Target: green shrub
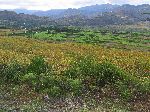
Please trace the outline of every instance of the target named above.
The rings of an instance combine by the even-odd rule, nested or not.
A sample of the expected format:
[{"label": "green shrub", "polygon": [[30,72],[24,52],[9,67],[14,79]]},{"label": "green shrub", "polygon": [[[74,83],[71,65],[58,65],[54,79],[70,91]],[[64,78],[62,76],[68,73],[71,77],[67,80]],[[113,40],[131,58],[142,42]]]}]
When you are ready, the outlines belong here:
[{"label": "green shrub", "polygon": [[109,62],[104,62],[102,63],[97,65],[97,70],[99,71],[97,75],[98,81],[98,82],[100,85],[103,84],[112,84],[119,80],[123,80],[125,75],[126,75],[125,72],[116,66],[112,64]]},{"label": "green shrub", "polygon": [[139,35],[139,33],[135,32],[130,34],[132,35],[130,36],[134,37],[138,37]]},{"label": "green shrub", "polygon": [[68,78],[63,76],[59,76],[59,77],[55,75],[51,75],[51,77],[49,76],[45,78],[45,81],[41,81],[42,83],[41,87],[39,88],[41,88],[41,92],[44,93],[48,94],[50,96],[54,97],[65,96],[70,94],[77,95],[78,95],[82,92],[79,90],[82,90],[82,82],[80,80],[76,79],[68,79]]},{"label": "green shrub", "polygon": [[48,86],[49,80],[50,79],[52,74],[53,74],[52,71],[51,65],[50,67],[45,61],[44,58],[40,56],[38,56],[34,57],[31,61],[31,62],[27,67],[26,73],[25,75],[21,77],[22,82],[27,84],[31,86],[34,90],[38,92],[43,91],[43,89],[44,89]]},{"label": "green shrub", "polygon": [[45,93],[52,97],[56,97],[63,96],[67,95],[70,91],[70,87],[68,81],[68,79],[62,76],[58,76],[55,74],[50,74],[52,75],[47,75],[47,77],[43,78],[41,77],[40,79],[42,83],[41,87],[39,88],[41,88],[40,92]]},{"label": "green shrub", "polygon": [[28,65],[27,71],[28,73],[32,73],[37,74],[46,73],[49,68],[48,69],[48,64],[47,64],[42,56],[37,56],[35,57],[31,60],[31,62],[29,66]]},{"label": "green shrub", "polygon": [[38,76],[33,73],[27,73],[29,74],[25,74],[21,79],[22,81],[30,85],[30,86],[35,88],[37,84],[38,82],[39,84],[39,81],[37,77]]},{"label": "green shrub", "polygon": [[129,85],[124,83],[125,82],[119,81],[115,84],[117,90],[119,94],[122,99],[127,100],[131,99],[131,98],[133,95],[133,90],[132,89],[134,88],[129,88]]},{"label": "green shrub", "polygon": [[106,84],[110,84],[114,83],[119,80],[123,80],[125,74],[124,71],[123,71],[114,65],[109,62],[97,63],[94,58],[88,57],[81,57],[80,59],[72,63],[70,68],[67,70],[66,70],[64,74],[69,78],[76,79],[82,79],[82,81],[87,82],[90,84],[94,85],[92,86],[97,86],[102,87],[106,85]]},{"label": "green shrub", "polygon": [[70,91],[74,94],[72,95],[80,95],[81,94],[83,85],[82,86],[82,81],[78,79],[70,79],[68,80],[69,84],[69,87]]},{"label": "green shrub", "polygon": [[86,76],[90,76],[94,74],[96,74],[97,70],[95,70],[95,66],[96,62],[94,59],[95,58],[92,58],[89,56],[85,57],[81,57],[76,60],[77,61],[71,62],[73,63],[69,66],[71,67],[69,68],[64,72],[65,76],[69,77],[70,78],[76,79],[77,78],[84,78]]},{"label": "green shrub", "polygon": [[41,57],[34,57],[31,61],[31,63],[27,66],[26,67],[22,66],[16,62],[14,62],[8,65],[4,64],[0,64],[0,80],[6,82],[10,82],[14,84],[20,84],[18,83],[28,84],[31,88],[37,92],[42,93],[48,94],[49,96],[56,97],[68,95],[80,95],[83,93],[90,92],[94,92],[98,90],[99,90],[106,85],[111,85],[118,93],[121,97],[122,98],[127,100],[131,98],[134,94],[135,93],[149,93],[150,87],[150,82],[148,78],[143,78],[144,80],[141,79],[127,73],[116,66],[109,62],[98,63],[95,58],[94,58],[90,56],[83,57],[79,57],[71,63],[69,68],[60,75],[56,74],[53,73],[52,68],[52,67],[45,62],[44,58],[40,56]]},{"label": "green shrub", "polygon": [[59,97],[63,95],[62,93],[62,89],[61,88],[57,86],[52,86],[54,87],[47,88],[43,91],[49,95],[49,96],[54,97]]},{"label": "green shrub", "polygon": [[56,97],[60,95],[63,95],[66,91],[67,85],[68,87],[67,83],[67,79],[64,78],[60,76],[59,77],[55,74],[53,73],[52,68],[52,67],[48,65],[45,61],[43,57],[40,56],[36,57],[38,56],[34,57],[31,61],[31,62],[27,67],[26,74],[21,77],[21,79],[22,83],[26,83],[27,84],[33,89],[37,92],[40,93],[45,93],[50,95],[48,96],[54,96],[52,97],[56,96]]},{"label": "green shrub", "polygon": [[15,61],[13,62],[12,62],[8,65],[4,64],[0,65],[0,75],[2,82],[6,82],[17,83],[17,85],[20,81],[20,76],[22,76],[25,72],[25,68],[19,64]]},{"label": "green shrub", "polygon": [[146,93],[150,94],[150,79],[148,78],[143,78],[145,79],[142,78],[140,79],[136,79],[134,82],[134,87],[136,91],[137,92],[141,92],[142,94]]}]

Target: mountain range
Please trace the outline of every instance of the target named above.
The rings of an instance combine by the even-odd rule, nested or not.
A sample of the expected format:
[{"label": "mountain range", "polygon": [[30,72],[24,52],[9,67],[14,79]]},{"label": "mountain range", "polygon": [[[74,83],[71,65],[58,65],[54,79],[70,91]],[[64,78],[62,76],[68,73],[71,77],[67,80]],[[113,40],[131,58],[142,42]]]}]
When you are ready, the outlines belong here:
[{"label": "mountain range", "polygon": [[47,25],[56,23],[60,25],[64,25],[83,26],[96,26],[115,25],[134,24],[138,22],[145,21],[150,21],[150,5],[148,4],[136,5],[138,6],[126,4],[122,5],[103,4],[101,5],[95,5],[83,7],[76,9],[68,8],[70,9],[56,9],[45,11],[28,10],[24,9],[17,9],[5,11],[0,11],[0,20],[20,21],[23,22],[29,23],[31,26],[30,22],[36,26],[43,25]]}]

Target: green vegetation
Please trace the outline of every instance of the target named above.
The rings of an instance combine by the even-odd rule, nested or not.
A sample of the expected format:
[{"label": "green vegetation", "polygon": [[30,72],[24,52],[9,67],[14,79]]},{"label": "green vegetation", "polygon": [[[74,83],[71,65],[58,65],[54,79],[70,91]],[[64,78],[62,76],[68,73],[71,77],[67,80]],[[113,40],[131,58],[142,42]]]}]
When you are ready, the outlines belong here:
[{"label": "green vegetation", "polygon": [[[52,26],[48,28],[43,27],[26,31],[18,30],[17,31],[5,29],[1,30],[0,45],[0,100],[0,109],[6,111],[14,111],[18,109],[18,111],[53,111],[58,110],[83,112],[112,111],[139,111],[139,108],[133,105],[140,105],[141,110],[147,111],[149,108],[150,81],[149,74],[150,57],[149,50],[149,32],[136,32],[120,31],[100,29],[88,29],[73,27],[56,27]],[[11,105],[7,102],[17,101]]]},{"label": "green vegetation", "polygon": [[[83,57],[81,57],[74,61],[70,64],[70,67],[60,74],[56,74],[52,69],[50,65],[47,64],[41,56],[39,57],[35,57],[32,59],[30,64],[26,66],[23,66],[17,63],[18,62],[13,62],[9,65],[5,65],[1,64],[0,74],[1,80],[1,84],[5,84],[9,82],[14,85],[16,91],[18,85],[20,88],[22,84],[26,84],[25,85],[39,94],[46,94],[50,97],[56,98],[57,97],[68,97],[85,96],[83,95],[90,97],[90,96],[99,92],[103,95],[102,90],[105,89],[109,89],[113,90],[119,99],[123,100],[124,101],[130,101],[135,98],[137,94],[147,95],[150,91],[150,81],[149,79],[143,80],[140,79],[127,73],[123,70],[114,65],[109,62],[105,62],[99,63],[93,58],[89,56]],[[105,95],[106,94],[111,94],[106,91]],[[93,99],[94,101],[94,97],[92,97]]]},{"label": "green vegetation", "polygon": [[[101,5],[96,5],[75,9],[70,9],[43,11],[38,12],[22,10],[15,10],[21,12],[29,13],[34,15],[13,12],[5,10],[0,12],[0,112],[80,112],[149,112],[150,108],[150,45],[150,22],[149,13],[150,5],[146,4],[134,6],[134,5],[120,5],[103,4]],[[40,17],[35,15],[40,15]]]},{"label": "green vegetation", "polygon": [[130,49],[147,50],[149,50],[150,49],[149,45],[150,41],[149,38],[150,34],[149,31],[143,32],[136,32],[124,31],[116,29],[104,30],[106,29],[93,29],[95,30],[71,27],[57,27],[52,26],[48,28],[46,28],[40,27],[42,28],[30,30],[25,33],[26,32],[14,33],[9,35],[12,36],[27,36],[28,38],[32,38],[49,41],[50,42],[73,42],[82,43],[95,44],[110,48]]},{"label": "green vegetation", "polygon": [[[79,91],[82,91],[82,88],[90,90],[93,86],[100,89],[107,84],[112,84],[119,80],[123,79],[123,77],[124,73],[116,67],[113,65],[109,63],[104,63],[100,64],[95,62],[94,63],[92,59],[85,57],[87,58],[82,58],[73,63],[69,68],[62,73],[60,77],[55,77],[58,76],[54,73],[52,71],[45,62],[43,58],[41,57],[36,57],[32,59],[30,64],[25,67],[22,66],[14,62],[7,66],[8,65],[1,65],[2,69],[1,70],[1,75],[2,81],[7,82],[16,83],[14,84],[26,83],[30,86],[37,92],[39,92],[39,88],[42,91],[50,93],[53,95],[57,95],[57,93],[64,92],[62,93],[72,92],[79,93]],[[85,82],[90,82],[86,84]],[[90,88],[85,88],[85,87],[89,87]],[[91,80],[92,82],[89,81]],[[55,92],[53,93],[50,92]]]}]

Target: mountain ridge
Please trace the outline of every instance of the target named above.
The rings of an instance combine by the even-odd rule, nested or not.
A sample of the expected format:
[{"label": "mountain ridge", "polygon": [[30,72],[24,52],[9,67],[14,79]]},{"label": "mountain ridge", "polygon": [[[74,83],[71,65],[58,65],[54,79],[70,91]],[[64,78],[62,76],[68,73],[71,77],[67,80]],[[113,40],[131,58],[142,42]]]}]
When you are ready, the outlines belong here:
[{"label": "mountain ridge", "polygon": [[[30,25],[38,26],[45,25],[53,25],[56,23],[57,25],[72,26],[98,26],[117,25],[123,25],[134,24],[139,22],[148,21],[149,23],[150,19],[150,6],[149,4],[135,5],[137,6],[133,5],[126,4],[122,5],[103,4],[101,5],[95,5],[83,7],[77,9],[73,8],[63,9],[55,9],[47,11],[37,11],[37,12],[33,10],[32,13],[22,9],[22,10],[7,11],[1,11],[0,14],[0,20],[8,20],[12,22],[13,21],[17,21],[17,23],[22,23],[27,21]],[[25,13],[21,13],[21,11],[25,11]],[[17,12],[15,13],[14,11],[15,11]],[[28,13],[30,14],[25,14]]]}]

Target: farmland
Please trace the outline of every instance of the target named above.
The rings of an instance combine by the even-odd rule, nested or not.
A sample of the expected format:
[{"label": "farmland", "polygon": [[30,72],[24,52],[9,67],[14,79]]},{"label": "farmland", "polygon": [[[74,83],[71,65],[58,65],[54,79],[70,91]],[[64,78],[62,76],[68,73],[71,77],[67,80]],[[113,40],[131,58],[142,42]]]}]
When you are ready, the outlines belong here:
[{"label": "farmland", "polygon": [[48,41],[51,42],[69,42],[84,43],[98,45],[105,47],[111,48],[115,48],[131,50],[141,50],[148,51],[149,49],[149,45],[150,41],[149,38],[150,34],[148,29],[144,30],[146,31],[141,30],[133,29],[130,31],[125,29],[118,28],[122,29],[120,30],[117,28],[113,27],[108,29],[104,28],[98,29],[100,28],[95,28],[93,29],[89,28],[83,29],[85,28],[74,27],[70,27],[54,26],[50,26],[52,27],[44,28],[44,27],[42,28],[26,31],[26,34],[25,31],[17,32],[15,32],[11,35],[14,36],[25,36],[29,38],[31,38]]},{"label": "farmland", "polygon": [[[25,111],[34,111],[32,110],[41,111],[56,111],[60,110],[71,111],[85,111],[89,112],[110,111],[143,111],[148,112],[149,108],[150,100],[150,53],[149,51],[150,47],[149,32],[134,32],[130,33],[126,32],[117,32],[97,30],[72,28],[62,29],[38,29],[30,31],[14,31],[7,29],[0,31],[0,80],[1,84],[0,97],[0,109],[8,111],[17,109]],[[7,102],[11,101],[16,100],[12,105]],[[8,100],[4,97],[10,98]],[[69,99],[68,103],[66,99]]]}]

